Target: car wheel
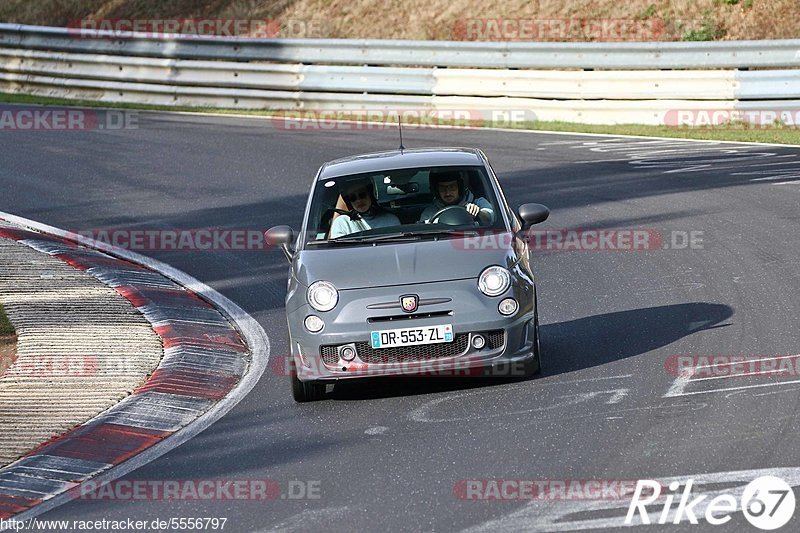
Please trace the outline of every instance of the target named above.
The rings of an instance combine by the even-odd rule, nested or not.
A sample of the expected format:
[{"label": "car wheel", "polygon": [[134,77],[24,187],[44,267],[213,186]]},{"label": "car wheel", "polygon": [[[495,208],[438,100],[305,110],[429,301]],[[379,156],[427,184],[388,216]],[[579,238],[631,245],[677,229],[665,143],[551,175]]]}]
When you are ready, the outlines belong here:
[{"label": "car wheel", "polygon": [[312,381],[306,382],[300,381],[297,377],[296,372],[293,367],[290,378],[293,398],[297,402],[307,402],[320,400],[324,398],[326,393],[326,384]]},{"label": "car wheel", "polygon": [[534,315],[534,331],[533,356],[524,364],[524,377],[529,378],[541,373],[542,363],[540,343],[540,335],[538,315],[538,305]]}]

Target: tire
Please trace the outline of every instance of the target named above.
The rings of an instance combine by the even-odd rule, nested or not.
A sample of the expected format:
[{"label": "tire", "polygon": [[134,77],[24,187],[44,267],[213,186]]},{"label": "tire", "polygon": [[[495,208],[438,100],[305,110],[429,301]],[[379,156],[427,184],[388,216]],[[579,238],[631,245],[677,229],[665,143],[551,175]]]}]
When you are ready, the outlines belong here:
[{"label": "tire", "polygon": [[538,314],[538,304],[534,316],[534,332],[533,353],[533,357],[526,362],[524,366],[524,378],[530,378],[540,374],[542,367],[542,363],[540,343],[540,336]]},{"label": "tire", "polygon": [[326,385],[315,381],[303,382],[298,379],[293,366],[290,379],[293,398],[296,402],[301,403],[322,400],[326,394]]}]

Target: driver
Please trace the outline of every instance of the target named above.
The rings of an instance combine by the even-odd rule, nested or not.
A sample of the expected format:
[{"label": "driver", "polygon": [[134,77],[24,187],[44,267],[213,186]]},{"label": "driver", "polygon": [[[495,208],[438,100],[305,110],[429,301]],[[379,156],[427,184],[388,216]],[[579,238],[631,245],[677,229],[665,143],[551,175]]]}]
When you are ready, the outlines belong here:
[{"label": "driver", "polygon": [[386,211],[377,204],[372,180],[368,179],[345,183],[341,194],[348,208],[349,214],[339,216],[333,220],[329,237],[332,239],[353,233],[360,232],[375,228],[388,227],[401,224],[397,216]]},{"label": "driver", "polygon": [[494,213],[491,204],[483,197],[475,198],[472,192],[467,188],[459,170],[432,170],[429,177],[430,189],[434,195],[433,204],[429,206],[421,213],[419,222],[430,223],[432,216],[441,210],[449,206],[461,206],[482,225],[491,225],[494,221]]}]

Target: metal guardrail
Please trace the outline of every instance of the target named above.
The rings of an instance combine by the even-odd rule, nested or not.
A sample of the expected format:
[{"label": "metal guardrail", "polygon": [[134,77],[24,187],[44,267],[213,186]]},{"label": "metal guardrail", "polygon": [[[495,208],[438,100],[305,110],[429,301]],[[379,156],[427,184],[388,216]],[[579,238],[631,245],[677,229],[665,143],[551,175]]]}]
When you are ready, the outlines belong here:
[{"label": "metal guardrail", "polygon": [[176,35],[166,37],[61,28],[0,24],[0,46],[40,50],[168,58],[287,62],[309,64],[340,64],[437,66],[442,67],[554,69],[574,68],[587,69],[671,69],[800,67],[800,40],[695,42],[590,43],[410,41],[394,40],[255,39]]},{"label": "metal guardrail", "polygon": [[186,36],[148,36],[68,29],[0,24],[0,91],[112,102],[239,108],[343,110],[410,109],[493,111],[524,110],[523,117],[599,124],[616,123],[663,124],[665,115],[676,110],[733,109],[744,107],[764,109],[800,108],[800,69],[758,70],[767,67],[800,67],[800,40],[693,43],[510,43],[251,39]]},{"label": "metal guardrail", "polygon": [[[411,68],[295,65],[166,59],[36,51],[0,48],[0,70],[22,74],[137,83],[168,83],[172,85],[204,87],[228,87],[244,89],[267,89],[289,91],[314,91],[452,96],[502,96],[540,98],[551,98],[556,95],[563,99],[651,99],[657,98],[722,99],[733,98],[740,84],[733,71],[547,71],[540,70]],[[800,71],[789,70],[770,80],[776,89],[786,86],[800,92]]]}]

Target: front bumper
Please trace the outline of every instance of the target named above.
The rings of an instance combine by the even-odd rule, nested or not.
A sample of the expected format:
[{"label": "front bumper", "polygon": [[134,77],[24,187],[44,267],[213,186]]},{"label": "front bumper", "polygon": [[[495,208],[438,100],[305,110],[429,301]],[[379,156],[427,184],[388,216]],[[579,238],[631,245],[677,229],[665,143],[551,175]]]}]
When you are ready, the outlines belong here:
[{"label": "front bumper", "polygon": [[[533,345],[535,338],[533,285],[516,281],[506,293],[498,297],[487,297],[478,292],[475,280],[457,280],[420,285],[361,289],[340,291],[338,308],[328,313],[314,313],[323,318],[326,324],[322,332],[313,335],[303,328],[303,319],[314,311],[306,304],[287,314],[291,341],[291,358],[300,381],[334,381],[382,376],[426,376],[521,375],[523,364],[533,356]],[[372,350],[365,356],[364,348],[369,346],[370,331],[432,326],[452,323],[456,339],[449,347],[441,344],[424,345],[402,350],[390,348]],[[416,315],[405,316],[401,309],[369,309],[368,306],[399,300],[400,295],[417,293],[421,300],[448,301],[419,307]],[[501,316],[496,308],[500,301],[511,295],[520,303],[517,313],[510,317]],[[350,363],[338,357],[335,347],[349,344],[357,347],[358,356]],[[486,346],[478,350],[472,346],[472,338],[479,333],[487,339]],[[392,354],[386,357],[380,357],[383,353]]]}]

